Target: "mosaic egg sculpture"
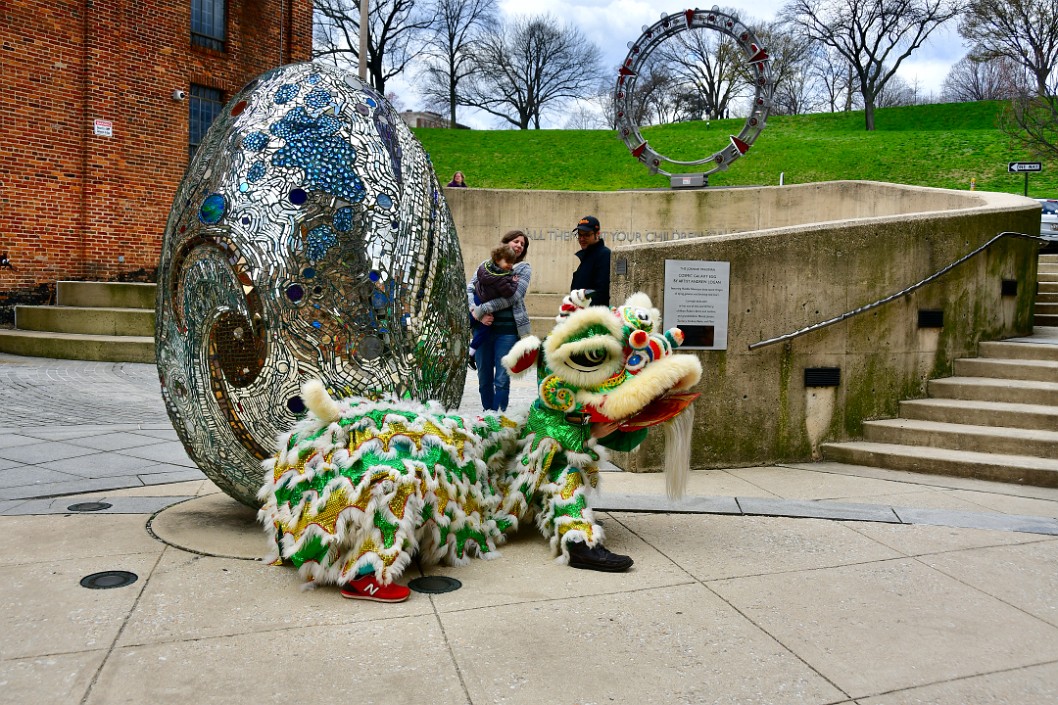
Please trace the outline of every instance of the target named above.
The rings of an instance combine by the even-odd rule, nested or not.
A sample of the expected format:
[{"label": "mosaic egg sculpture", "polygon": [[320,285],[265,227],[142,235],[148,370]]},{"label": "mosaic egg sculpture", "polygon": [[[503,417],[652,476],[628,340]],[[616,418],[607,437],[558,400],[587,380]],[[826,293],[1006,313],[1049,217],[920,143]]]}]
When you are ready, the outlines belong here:
[{"label": "mosaic egg sculpture", "polygon": [[189,455],[216,485],[243,504],[258,506],[262,460],[274,454],[275,439],[305,413],[299,390],[304,380],[319,377],[338,394],[372,396],[388,393],[422,401],[433,398],[449,408],[458,404],[464,386],[467,325],[462,258],[452,220],[427,154],[388,102],[356,76],[315,64],[295,64],[276,69],[249,83],[219,114],[197,152],[177,192],[164,237],[158,275],[156,357],[166,409]]}]

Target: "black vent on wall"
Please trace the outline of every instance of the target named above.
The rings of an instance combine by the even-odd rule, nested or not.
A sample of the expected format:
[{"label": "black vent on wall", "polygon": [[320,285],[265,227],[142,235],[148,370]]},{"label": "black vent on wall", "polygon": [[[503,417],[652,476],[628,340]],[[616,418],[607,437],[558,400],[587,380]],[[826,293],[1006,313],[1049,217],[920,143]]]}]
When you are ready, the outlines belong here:
[{"label": "black vent on wall", "polygon": [[805,387],[835,387],[840,385],[840,368],[834,367],[822,367],[820,368],[805,368],[804,373],[804,383]]},{"label": "black vent on wall", "polygon": [[626,258],[621,257],[617,259],[615,265],[615,274],[620,275],[626,275],[627,273],[628,263]]},{"label": "black vent on wall", "polygon": [[918,326],[921,328],[943,328],[944,322],[944,314],[943,310],[931,310],[923,309],[918,311]]},{"label": "black vent on wall", "polygon": [[1007,279],[1003,279],[1001,283],[1001,296],[1017,296],[1017,280]]}]

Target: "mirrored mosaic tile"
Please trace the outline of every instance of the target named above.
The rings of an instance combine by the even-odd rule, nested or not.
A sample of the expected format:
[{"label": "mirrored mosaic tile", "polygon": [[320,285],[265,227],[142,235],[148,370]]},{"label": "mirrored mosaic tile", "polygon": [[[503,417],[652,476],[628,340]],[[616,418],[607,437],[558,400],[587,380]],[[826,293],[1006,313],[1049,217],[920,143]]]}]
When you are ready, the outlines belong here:
[{"label": "mirrored mosaic tile", "polygon": [[275,438],[305,412],[298,393],[302,382],[319,377],[338,395],[378,396],[384,393],[456,406],[463,391],[468,330],[462,259],[452,219],[427,154],[388,102],[355,76],[317,64],[296,64],[265,73],[236,95],[212,126],[178,190],[164,236],[159,273],[156,339],[157,363],[166,407],[187,452],[212,481],[237,500],[254,507],[262,480],[260,461],[272,454]]}]

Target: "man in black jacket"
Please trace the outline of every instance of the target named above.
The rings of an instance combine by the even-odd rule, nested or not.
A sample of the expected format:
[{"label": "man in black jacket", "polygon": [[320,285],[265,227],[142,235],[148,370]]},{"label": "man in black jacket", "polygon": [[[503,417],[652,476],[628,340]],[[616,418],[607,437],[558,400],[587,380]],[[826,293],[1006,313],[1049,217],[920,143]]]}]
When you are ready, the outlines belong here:
[{"label": "man in black jacket", "polygon": [[570,289],[592,289],[591,300],[592,305],[610,306],[609,290],[611,253],[600,236],[600,223],[596,217],[589,215],[580,220],[575,230],[580,248],[576,255],[581,261],[572,278]]}]

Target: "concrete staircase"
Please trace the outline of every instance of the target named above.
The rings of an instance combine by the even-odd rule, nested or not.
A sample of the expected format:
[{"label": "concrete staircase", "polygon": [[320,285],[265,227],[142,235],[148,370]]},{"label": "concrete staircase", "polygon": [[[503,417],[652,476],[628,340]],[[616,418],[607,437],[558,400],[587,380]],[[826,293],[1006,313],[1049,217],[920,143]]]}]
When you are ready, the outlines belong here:
[{"label": "concrete staircase", "polygon": [[558,313],[562,300],[566,293],[536,293],[530,290],[525,300],[527,311],[530,317],[531,333],[542,339],[551,331],[555,324],[555,318]]},{"label": "concrete staircase", "polygon": [[15,330],[0,330],[0,352],[27,356],[117,362],[154,362],[155,284],[59,281],[56,286],[56,306],[15,306]]},{"label": "concrete staircase", "polygon": [[1043,255],[1040,259],[1040,275],[1034,334],[1027,338],[980,344],[978,358],[955,360],[953,377],[928,381],[928,398],[900,402],[900,418],[864,422],[863,441],[823,444],[822,453],[826,460],[900,470],[950,475],[1058,488],[1058,326],[1058,313],[1041,312],[1042,306],[1058,306],[1058,255]]},{"label": "concrete staircase", "polygon": [[[155,284],[59,281],[56,287],[56,306],[15,306],[15,330],[0,330],[0,352],[27,356],[119,362],[154,362]],[[532,333],[542,338],[550,332],[564,294],[530,293],[526,300],[527,310],[530,315]]]},{"label": "concrete staircase", "polygon": [[1058,326],[1058,254],[1047,254],[1039,256],[1038,273],[1038,290],[1036,302],[1034,325],[1039,326]]}]

